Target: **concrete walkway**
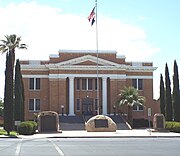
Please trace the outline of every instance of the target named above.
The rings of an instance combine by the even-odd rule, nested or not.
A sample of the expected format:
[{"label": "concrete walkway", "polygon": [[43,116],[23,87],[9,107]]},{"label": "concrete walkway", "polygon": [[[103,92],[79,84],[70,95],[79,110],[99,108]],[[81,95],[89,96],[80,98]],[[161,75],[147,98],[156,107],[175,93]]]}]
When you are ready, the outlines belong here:
[{"label": "concrete walkway", "polygon": [[115,132],[88,132],[84,130],[78,131],[62,131],[62,133],[40,133],[32,135],[18,135],[18,138],[30,139],[35,138],[154,138],[158,137],[167,138],[174,138],[179,137],[180,139],[180,133],[166,132],[157,132],[152,130],[146,129],[134,129],[132,130],[118,130]]},{"label": "concrete walkway", "polygon": [[[23,138],[27,139],[38,138],[48,138],[52,137],[59,138],[142,138],[146,137],[147,138],[160,137],[164,138],[173,137],[179,137],[180,139],[180,133],[168,132],[159,132],[155,131],[152,129],[134,129],[130,130],[116,130],[116,132],[88,132],[84,130],[63,131],[60,133],[39,133],[32,135],[18,135],[17,138]],[[8,136],[4,135],[0,135],[0,138],[8,138]],[[2,128],[1,126],[0,128]]]}]

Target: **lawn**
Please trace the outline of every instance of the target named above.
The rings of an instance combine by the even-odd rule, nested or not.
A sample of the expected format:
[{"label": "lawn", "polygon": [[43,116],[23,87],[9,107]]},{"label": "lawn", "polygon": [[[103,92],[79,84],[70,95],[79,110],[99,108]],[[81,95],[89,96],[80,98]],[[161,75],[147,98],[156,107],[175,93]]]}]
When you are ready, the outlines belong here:
[{"label": "lawn", "polygon": [[[0,129],[0,135],[7,135],[7,133],[4,129]],[[17,132],[13,131],[11,133],[10,131],[10,136],[12,137],[15,136],[13,137],[17,136]]]}]

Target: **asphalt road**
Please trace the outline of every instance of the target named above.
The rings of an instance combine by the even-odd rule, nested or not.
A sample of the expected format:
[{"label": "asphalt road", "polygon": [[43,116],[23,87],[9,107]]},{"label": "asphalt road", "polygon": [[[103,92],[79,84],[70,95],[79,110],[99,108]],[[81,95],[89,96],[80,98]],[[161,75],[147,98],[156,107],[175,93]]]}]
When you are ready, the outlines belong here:
[{"label": "asphalt road", "polygon": [[180,156],[180,138],[52,138],[30,139],[20,139],[0,138],[0,156],[133,156]]}]

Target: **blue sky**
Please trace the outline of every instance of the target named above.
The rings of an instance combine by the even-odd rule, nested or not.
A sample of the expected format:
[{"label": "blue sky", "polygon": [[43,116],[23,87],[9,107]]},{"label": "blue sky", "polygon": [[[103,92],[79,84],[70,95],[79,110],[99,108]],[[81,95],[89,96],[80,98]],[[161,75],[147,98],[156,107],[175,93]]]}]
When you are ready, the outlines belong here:
[{"label": "blue sky", "polygon": [[[172,77],[173,62],[176,59],[180,69],[180,22],[179,18],[180,12],[179,8],[180,4],[180,0],[103,0],[98,0],[98,27],[99,49],[106,50],[117,50],[118,54],[126,55],[126,61],[148,61],[153,62],[158,69],[154,72],[154,97],[159,98],[159,81],[160,73],[164,74],[165,63],[167,62],[170,70],[170,77]],[[87,19],[87,17],[95,4],[94,0],[22,0],[0,0],[0,17],[1,21],[0,34],[0,39],[4,39],[4,35],[15,33],[19,36],[22,36],[22,42],[26,43],[29,46],[27,51],[16,51],[16,58],[23,59],[43,59],[47,60],[50,54],[56,54],[59,49],[96,49],[95,34],[95,26],[91,27]],[[3,97],[4,81],[5,56],[0,56],[0,60],[2,64],[0,68],[0,81],[2,82],[0,88],[0,97]]]}]

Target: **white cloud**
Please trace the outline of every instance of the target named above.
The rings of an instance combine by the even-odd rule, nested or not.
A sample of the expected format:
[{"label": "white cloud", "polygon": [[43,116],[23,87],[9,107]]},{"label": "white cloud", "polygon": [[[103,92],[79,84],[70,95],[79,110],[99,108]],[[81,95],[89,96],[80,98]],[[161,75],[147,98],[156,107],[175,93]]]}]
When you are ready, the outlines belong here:
[{"label": "white cloud", "polygon": [[[95,24],[92,28],[87,19],[87,15],[84,15],[84,17],[74,14],[64,14],[60,9],[47,6],[38,5],[36,2],[32,2],[28,3],[24,2],[16,5],[15,4],[11,4],[6,7],[0,7],[0,17],[1,21],[5,21],[1,24],[0,35],[0,39],[4,39],[4,35],[8,35],[14,33],[22,37],[22,42],[28,45],[28,51],[16,51],[16,58],[23,59],[48,59],[50,53],[56,54],[59,49],[96,49],[96,37]],[[117,50],[120,54],[124,54],[128,60],[134,60],[139,61],[145,59],[154,53],[158,52],[159,49],[146,41],[147,35],[145,31],[139,27],[131,25],[124,23],[119,19],[113,19],[99,15],[98,20],[98,27],[99,49],[108,49]],[[4,67],[6,66],[1,66],[0,71],[1,77],[4,77]],[[5,63],[5,57],[1,57],[0,59]],[[4,94],[0,93],[0,97]],[[3,81],[1,78],[0,80],[2,83]],[[1,85],[1,91],[3,88]]]}]

